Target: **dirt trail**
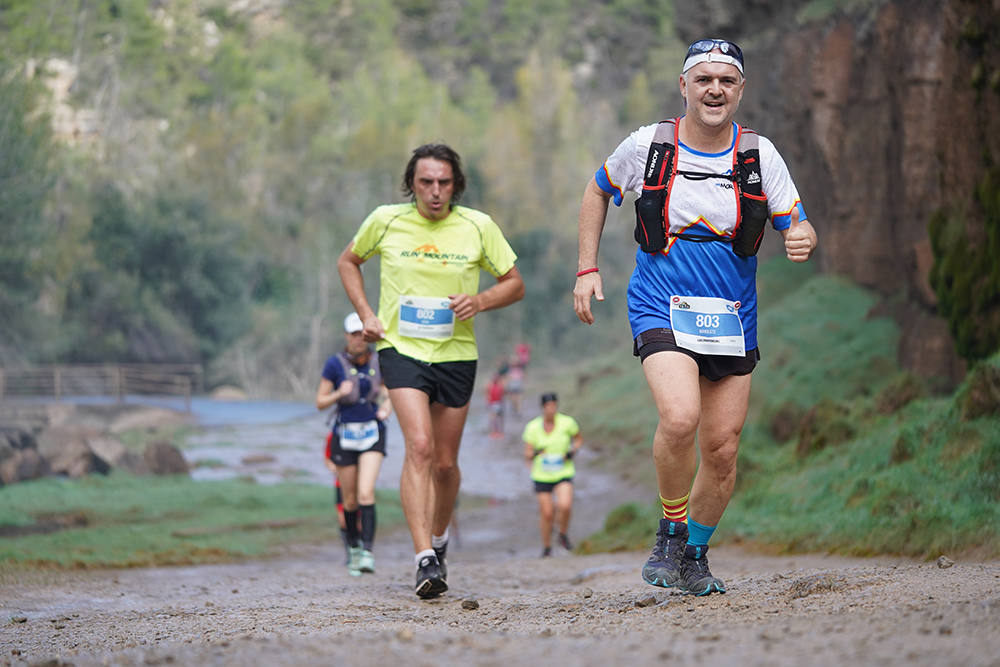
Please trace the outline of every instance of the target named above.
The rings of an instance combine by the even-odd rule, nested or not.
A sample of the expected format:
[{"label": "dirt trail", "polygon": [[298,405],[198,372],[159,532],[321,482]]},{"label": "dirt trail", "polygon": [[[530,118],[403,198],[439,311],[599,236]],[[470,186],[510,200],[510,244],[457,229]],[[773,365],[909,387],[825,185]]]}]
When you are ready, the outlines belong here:
[{"label": "dirt trail", "polygon": [[[638,578],[645,552],[578,556],[563,552],[541,560],[530,486],[518,483],[505,498],[491,493],[492,502],[461,509],[460,547],[449,553],[450,591],[440,599],[420,602],[413,594],[412,550],[405,530],[383,531],[377,539],[377,573],[357,578],[347,576],[340,544],[295,548],[274,559],[237,564],[89,573],[72,572],[31,575],[0,585],[0,664],[147,665],[154,664],[265,665],[516,664],[560,663],[578,665],[640,664],[785,665],[813,664],[1000,665],[1000,562],[958,562],[949,567],[890,558],[850,559],[820,555],[769,557],[724,545],[712,549],[712,571],[728,583],[728,594],[697,598],[648,586]],[[599,527],[607,509],[626,497],[582,458],[573,533],[580,537]],[[468,432],[462,458],[491,456],[502,469],[517,460],[517,442],[489,442],[475,422]],[[466,489],[489,483],[490,466],[466,465]]]}]

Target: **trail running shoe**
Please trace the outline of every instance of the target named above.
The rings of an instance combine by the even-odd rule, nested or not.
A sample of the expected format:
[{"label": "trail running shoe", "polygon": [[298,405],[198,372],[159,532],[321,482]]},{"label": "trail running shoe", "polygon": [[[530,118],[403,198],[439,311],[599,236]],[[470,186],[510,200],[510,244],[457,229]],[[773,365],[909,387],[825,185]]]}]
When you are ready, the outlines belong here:
[{"label": "trail running shoe", "polygon": [[647,561],[642,569],[642,577],[645,582],[652,585],[667,588],[677,585],[680,577],[680,563],[688,535],[687,524],[662,518],[659,525],[656,542]]},{"label": "trail running shoe", "polygon": [[552,552],[551,546],[545,546],[541,555],[542,558],[549,557],[551,556],[551,552]]},{"label": "trail running shoe", "polygon": [[568,537],[565,533],[559,533],[558,538],[559,544],[568,551],[572,551],[573,547]]},{"label": "trail running shoe", "polygon": [[366,549],[362,549],[359,555],[358,566],[359,571],[363,573],[375,573],[375,560],[372,552]]},{"label": "trail running shoe", "polygon": [[349,574],[352,576],[361,576],[360,562],[362,549],[359,547],[351,547],[349,556],[348,567]]},{"label": "trail running shoe", "polygon": [[448,544],[447,540],[441,547],[432,547],[438,560],[441,572],[441,577],[447,581],[447,566],[446,555]]},{"label": "trail running shoe", "polygon": [[700,596],[708,595],[713,592],[725,593],[726,589],[724,583],[712,575],[709,569],[707,557],[708,546],[686,545],[680,563],[680,573],[679,586],[684,592]]},{"label": "trail running shoe", "polygon": [[418,597],[423,599],[427,599],[436,597],[448,589],[447,583],[441,572],[440,564],[436,556],[426,556],[420,560],[416,575],[416,584],[415,591]]}]

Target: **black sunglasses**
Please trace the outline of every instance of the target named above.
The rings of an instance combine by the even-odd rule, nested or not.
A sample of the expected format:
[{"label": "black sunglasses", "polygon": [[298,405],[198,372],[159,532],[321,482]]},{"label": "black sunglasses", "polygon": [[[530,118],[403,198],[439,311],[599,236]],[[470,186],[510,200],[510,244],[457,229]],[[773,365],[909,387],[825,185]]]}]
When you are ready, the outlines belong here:
[{"label": "black sunglasses", "polygon": [[740,47],[736,44],[727,40],[715,39],[704,39],[693,42],[688,48],[685,60],[693,55],[708,53],[717,48],[724,54],[730,55],[736,59],[741,65],[745,65],[743,53]]}]

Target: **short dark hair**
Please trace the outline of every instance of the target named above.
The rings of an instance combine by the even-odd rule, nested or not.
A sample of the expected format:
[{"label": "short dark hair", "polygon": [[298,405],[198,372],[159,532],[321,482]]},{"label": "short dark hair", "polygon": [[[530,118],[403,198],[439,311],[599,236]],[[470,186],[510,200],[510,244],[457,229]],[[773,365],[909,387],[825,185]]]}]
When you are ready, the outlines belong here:
[{"label": "short dark hair", "polygon": [[540,401],[542,405],[549,402],[558,402],[558,395],[554,392],[549,392],[541,394],[541,401]]},{"label": "short dark hair", "polygon": [[431,158],[447,162],[451,165],[453,173],[453,191],[450,204],[453,206],[458,202],[466,187],[465,177],[461,165],[461,159],[457,152],[445,144],[429,144],[420,145],[415,149],[406,167],[403,178],[402,187],[403,194],[412,200],[414,196],[413,185],[417,161],[424,158]]}]

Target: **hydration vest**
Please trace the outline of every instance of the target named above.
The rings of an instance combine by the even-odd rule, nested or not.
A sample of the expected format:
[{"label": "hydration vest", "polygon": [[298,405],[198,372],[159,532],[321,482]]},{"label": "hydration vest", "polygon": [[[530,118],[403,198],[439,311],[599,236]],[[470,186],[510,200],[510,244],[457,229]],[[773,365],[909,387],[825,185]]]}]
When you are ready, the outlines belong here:
[{"label": "hydration vest", "polygon": [[350,394],[343,396],[337,403],[343,405],[353,405],[363,401],[372,401],[377,395],[382,382],[381,373],[376,358],[373,354],[369,356],[367,374],[371,382],[370,390],[363,398],[360,394],[360,384],[358,376],[362,373],[343,351],[334,356],[336,356],[343,370],[345,380],[352,380],[353,388]]},{"label": "hydration vest", "polygon": [[[763,237],[765,224],[769,217],[767,196],[763,193],[757,132],[736,125],[737,136],[733,153],[733,167],[730,174],[713,174],[678,170],[679,118],[661,121],[657,126],[648,154],[641,196],[636,201],[636,223],[634,236],[643,251],[653,254],[666,248],[668,236],[695,242],[717,241],[731,243],[735,254],[741,257],[750,257],[756,255]],[[669,233],[669,196],[674,179],[678,174],[691,179],[721,178],[733,181],[737,210],[736,222],[732,234],[727,236],[686,234],[682,232]]]},{"label": "hydration vest", "polygon": [[[367,363],[368,367],[367,371],[360,371],[344,352],[339,352],[335,356],[341,367],[344,374],[344,379],[352,381],[353,387],[351,392],[339,399],[327,417],[327,423],[331,423],[338,417],[340,405],[353,405],[368,401],[373,402],[377,395],[382,384],[382,378],[380,369],[374,354],[370,354],[369,359]],[[360,384],[359,377],[363,372],[368,376],[371,384],[368,392],[363,398],[360,393]]]}]

